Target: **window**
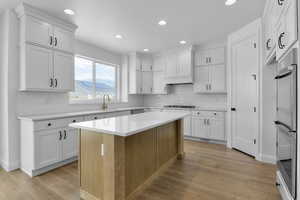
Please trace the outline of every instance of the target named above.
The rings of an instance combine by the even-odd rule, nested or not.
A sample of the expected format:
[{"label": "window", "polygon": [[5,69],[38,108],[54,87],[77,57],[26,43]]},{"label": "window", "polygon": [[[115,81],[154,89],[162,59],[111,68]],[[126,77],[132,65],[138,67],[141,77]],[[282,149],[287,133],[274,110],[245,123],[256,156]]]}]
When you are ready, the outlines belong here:
[{"label": "window", "polygon": [[119,84],[118,77],[119,77],[118,72],[118,66],[116,65],[106,63],[87,58],[76,56],[75,59],[75,91],[70,93],[70,100],[73,101],[93,102],[98,103],[101,101],[104,94],[108,94],[112,97],[113,101],[118,101],[119,94],[118,93],[118,82]]}]

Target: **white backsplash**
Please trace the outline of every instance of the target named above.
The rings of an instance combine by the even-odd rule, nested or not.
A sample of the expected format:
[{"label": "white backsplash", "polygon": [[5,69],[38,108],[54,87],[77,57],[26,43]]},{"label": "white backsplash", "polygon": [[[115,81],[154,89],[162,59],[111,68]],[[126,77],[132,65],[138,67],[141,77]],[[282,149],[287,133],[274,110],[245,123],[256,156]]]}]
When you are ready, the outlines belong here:
[{"label": "white backsplash", "polygon": [[212,107],[221,107],[226,106],[227,96],[226,94],[197,94],[193,92],[193,87],[190,83],[185,85],[174,85],[170,86],[169,93],[168,95],[145,95],[144,98],[144,106],[154,106],[152,107],[160,106],[176,104],[183,105],[193,105],[201,107],[207,107],[205,106]]}]

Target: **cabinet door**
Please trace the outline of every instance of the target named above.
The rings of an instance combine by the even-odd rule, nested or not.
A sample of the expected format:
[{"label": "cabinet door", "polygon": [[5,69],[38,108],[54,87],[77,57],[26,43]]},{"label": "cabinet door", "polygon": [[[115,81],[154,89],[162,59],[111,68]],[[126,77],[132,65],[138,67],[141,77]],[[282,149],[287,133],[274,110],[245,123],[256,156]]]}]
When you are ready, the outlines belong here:
[{"label": "cabinet door", "polygon": [[53,36],[53,26],[37,18],[29,16],[26,16],[26,42],[28,42],[40,45],[47,47],[52,47],[53,42],[53,38],[50,37]]},{"label": "cabinet door", "polygon": [[55,163],[60,161],[61,159],[61,138],[58,130],[46,130],[48,131],[44,131],[36,132],[35,135],[35,164],[35,169],[38,169]]},{"label": "cabinet door", "polygon": [[195,57],[195,66],[200,66],[207,65],[208,63],[208,55],[207,51],[199,50],[197,52],[196,50]]},{"label": "cabinet door", "polygon": [[152,89],[153,94],[166,94],[167,92],[167,87],[166,89],[167,85],[165,84],[164,77],[164,72],[156,71],[154,71],[153,74],[153,91]]},{"label": "cabinet door", "polygon": [[24,67],[22,67],[21,74],[22,78],[25,80],[21,80],[21,90],[31,90],[29,89],[38,90],[52,90],[53,80],[52,81],[53,75],[53,57],[52,50],[40,47],[33,45],[26,44],[26,63]]},{"label": "cabinet door", "polygon": [[213,65],[211,66],[210,67],[210,86],[209,88],[210,92],[226,92],[226,73],[225,66],[223,65]]},{"label": "cabinet door", "polygon": [[152,71],[152,67],[153,63],[152,57],[148,56],[143,56],[142,59],[142,71]]},{"label": "cabinet door", "polygon": [[192,136],[195,137],[204,138],[208,138],[208,136],[209,128],[207,124],[205,123],[206,119],[198,117],[192,117]]},{"label": "cabinet door", "polygon": [[179,52],[178,57],[178,63],[177,68],[178,66],[177,72],[177,76],[189,76],[191,75],[192,67],[192,53],[190,49],[186,49],[184,50]]},{"label": "cabinet door", "polygon": [[152,72],[142,72],[142,90],[143,94],[151,94],[152,92]]},{"label": "cabinet door", "polygon": [[59,50],[66,51],[66,52],[73,53],[74,51],[74,33],[71,31],[66,30],[58,27],[54,27],[54,40],[53,44],[54,48]]},{"label": "cabinet door", "polygon": [[286,2],[286,6],[284,10],[283,11],[280,21],[277,28],[277,37],[278,43],[276,49],[276,59],[279,60],[284,53],[296,42],[298,37],[297,32],[297,10],[296,1],[294,0],[288,0],[290,1]]},{"label": "cabinet door", "polygon": [[209,66],[197,66],[199,67],[195,67],[195,75],[194,79],[195,79],[193,87],[194,92],[199,93],[204,92],[208,92],[209,76]]},{"label": "cabinet door", "polygon": [[55,90],[62,91],[73,91],[74,89],[74,57],[73,55],[55,51],[54,54],[54,82]]},{"label": "cabinet door", "polygon": [[189,117],[185,117],[184,120],[184,135],[187,136],[192,136],[192,125],[191,116],[187,116]]},{"label": "cabinet door", "polygon": [[214,64],[212,65],[219,64],[223,64],[225,61],[225,49],[223,48],[218,48],[210,50],[209,51],[209,64]]},{"label": "cabinet door", "polygon": [[208,123],[210,128],[209,137],[208,135],[209,139],[218,140],[224,141],[225,139],[225,129],[224,120],[218,119],[209,119]]},{"label": "cabinet door", "polygon": [[155,71],[164,71],[165,67],[165,60],[163,56],[155,56],[154,59],[153,63],[153,67],[152,70]]},{"label": "cabinet door", "polygon": [[142,72],[140,71],[136,71],[136,84],[135,82],[136,86],[136,94],[141,94],[143,91],[143,87]]},{"label": "cabinet door", "polygon": [[78,139],[77,141],[78,135],[78,131],[77,129],[67,128],[64,131],[63,129],[62,147],[62,160],[65,160],[73,157],[78,155]]},{"label": "cabinet door", "polygon": [[176,77],[177,73],[177,54],[173,52],[171,53],[169,53],[166,57],[166,64],[165,77],[169,78],[173,78]]}]

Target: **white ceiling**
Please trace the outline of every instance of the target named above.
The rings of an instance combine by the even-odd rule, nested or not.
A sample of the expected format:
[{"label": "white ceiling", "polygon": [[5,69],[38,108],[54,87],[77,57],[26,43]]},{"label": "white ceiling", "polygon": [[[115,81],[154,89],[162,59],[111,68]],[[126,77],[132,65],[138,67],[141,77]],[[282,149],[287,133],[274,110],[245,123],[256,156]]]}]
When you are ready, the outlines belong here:
[{"label": "white ceiling", "polygon": [[[76,34],[79,39],[110,50],[120,52],[141,51],[145,48],[149,48],[151,52],[155,52],[178,46],[180,40],[185,40],[190,44],[198,44],[205,43],[212,40],[225,38],[230,33],[261,16],[264,8],[265,0],[240,0],[234,5],[230,7],[226,7],[223,0],[24,0],[25,2],[44,10],[51,14],[70,20],[79,26]],[[21,1],[19,0],[0,0],[0,10],[6,7],[13,7]],[[75,10],[76,15],[72,17],[67,16],[62,12],[66,7]],[[157,25],[158,21],[164,19],[169,23],[164,28]],[[120,41],[113,36],[120,33],[124,38]]]}]

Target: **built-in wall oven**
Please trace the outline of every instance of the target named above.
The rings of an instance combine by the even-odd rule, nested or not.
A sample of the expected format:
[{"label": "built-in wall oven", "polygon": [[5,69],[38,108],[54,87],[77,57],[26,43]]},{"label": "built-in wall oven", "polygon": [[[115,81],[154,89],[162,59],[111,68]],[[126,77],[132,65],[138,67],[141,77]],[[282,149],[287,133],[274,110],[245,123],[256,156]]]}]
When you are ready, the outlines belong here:
[{"label": "built-in wall oven", "polygon": [[277,166],[280,173],[292,197],[296,200],[296,195],[297,157],[297,63],[297,50],[295,49],[288,54],[278,65],[276,80],[277,86],[277,118],[275,122],[277,126]]}]

